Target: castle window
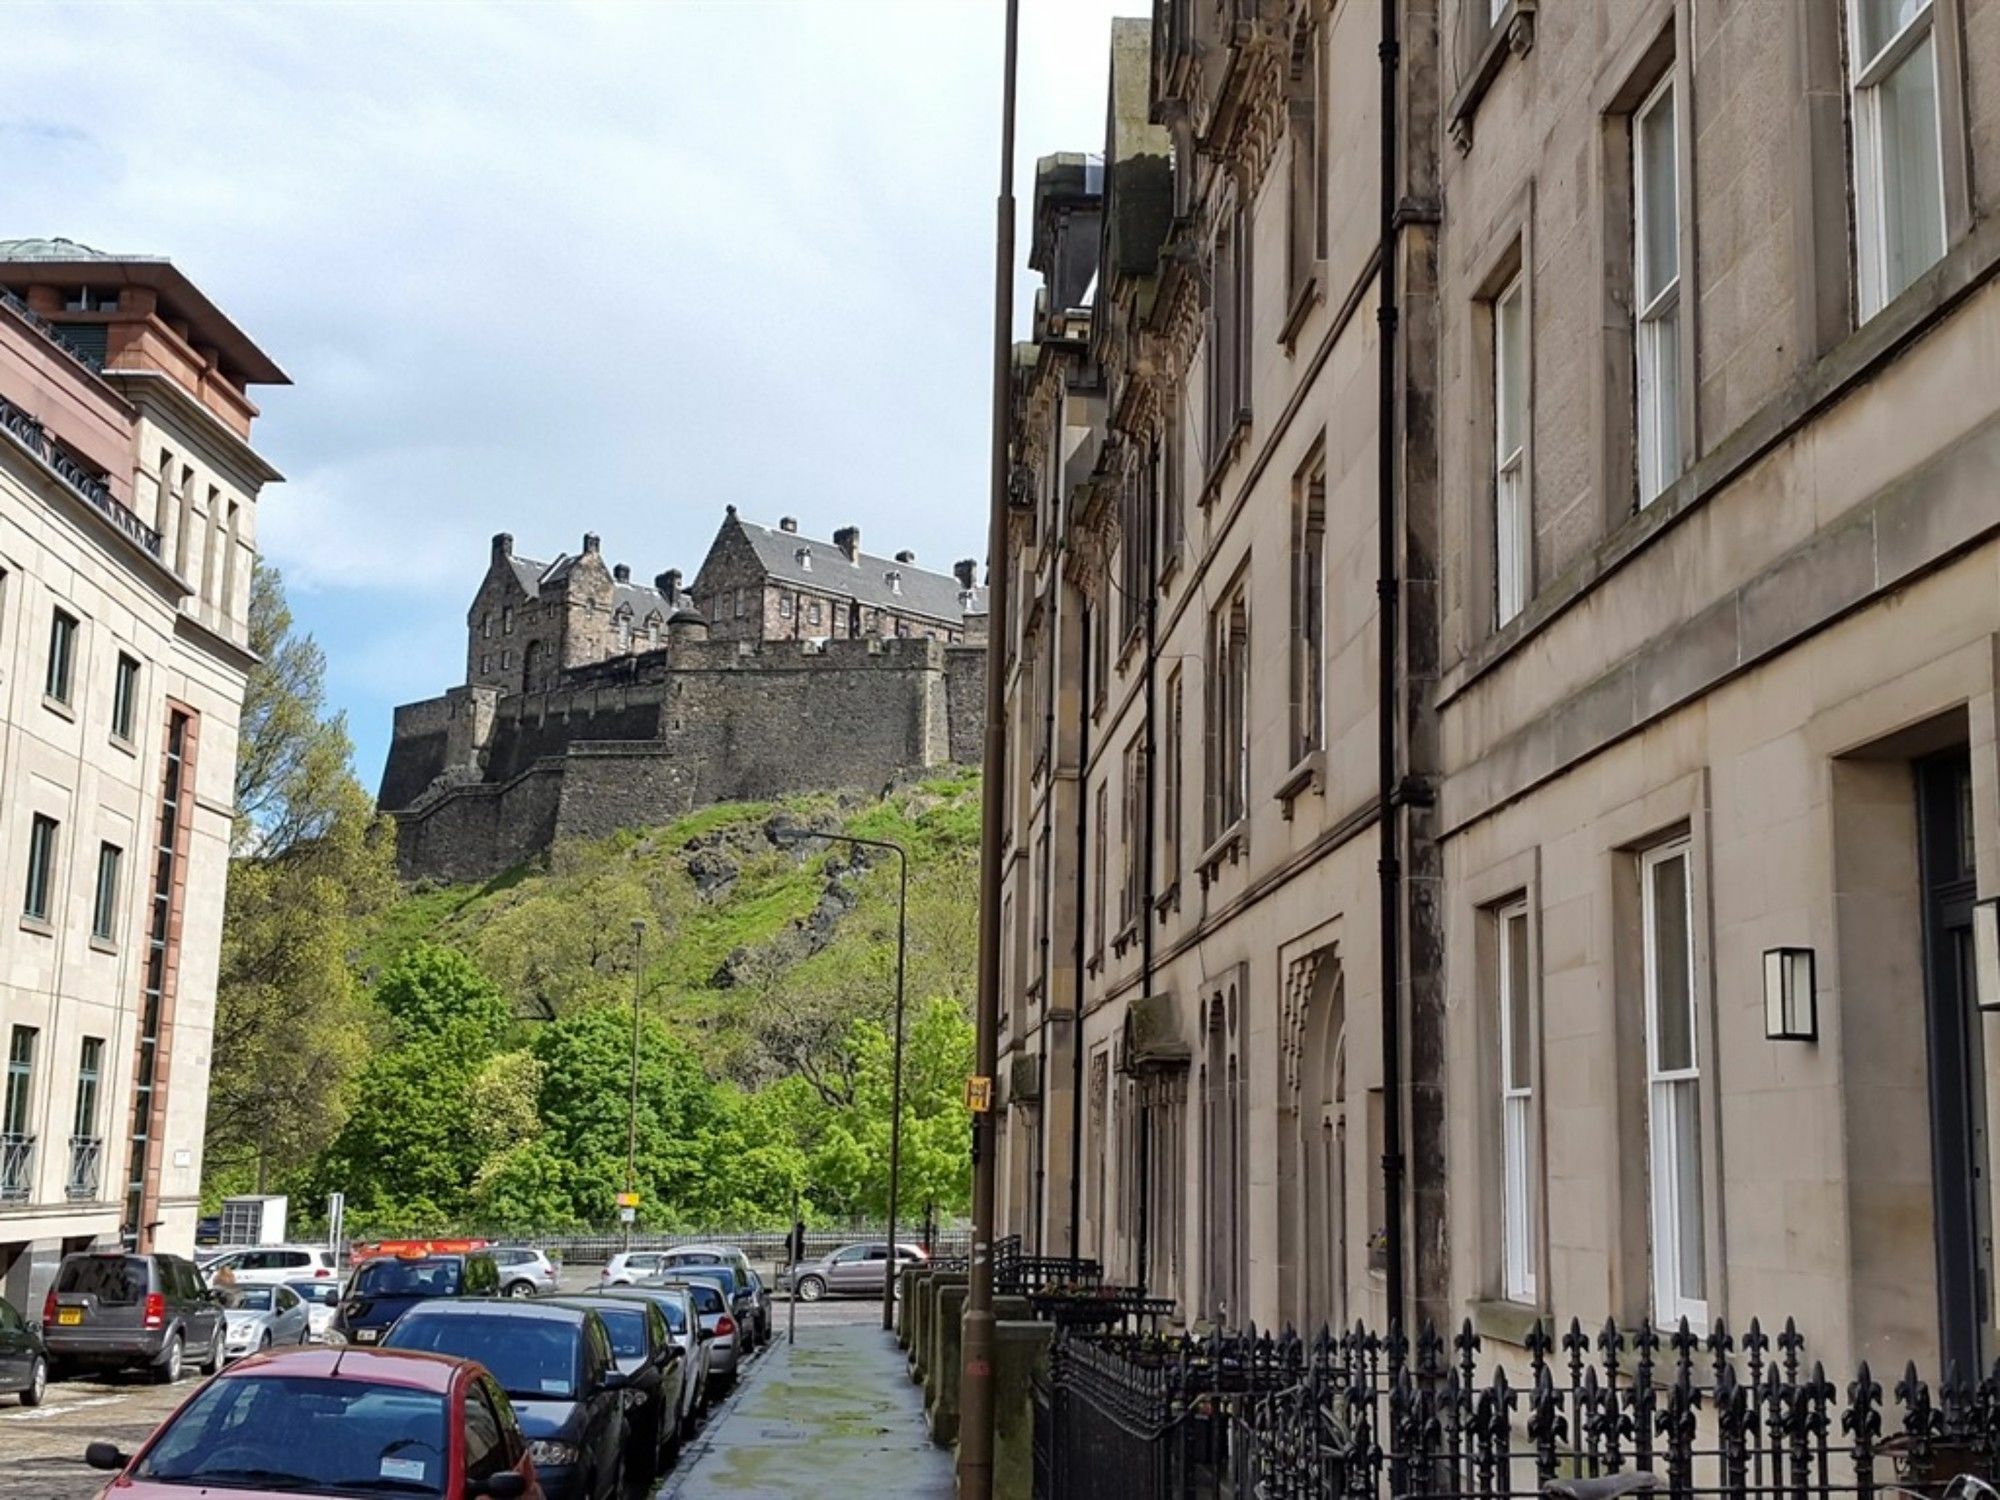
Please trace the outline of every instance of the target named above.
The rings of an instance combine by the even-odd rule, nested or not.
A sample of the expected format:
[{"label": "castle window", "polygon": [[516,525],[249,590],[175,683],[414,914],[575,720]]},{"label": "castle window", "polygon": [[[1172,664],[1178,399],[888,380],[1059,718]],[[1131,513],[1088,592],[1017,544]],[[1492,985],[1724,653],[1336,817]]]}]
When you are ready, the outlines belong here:
[{"label": "castle window", "polygon": [[794,596],[788,593],[784,593],[779,595],[778,610],[781,618],[789,619],[794,617]]},{"label": "castle window", "polygon": [[502,670],[511,670],[513,663],[513,658],[511,648],[502,652]]},{"label": "castle window", "polygon": [[613,621],[616,649],[622,652],[629,652],[632,644],[632,618],[630,608],[622,607],[615,612]]},{"label": "castle window", "polygon": [[744,618],[746,611],[746,591],[740,587],[735,590],[734,601],[734,616],[738,619]]},{"label": "castle window", "polygon": [[822,624],[822,608],[819,601],[815,600],[809,604],[808,620],[810,625],[816,627]]},{"label": "castle window", "polygon": [[488,611],[481,614],[481,638],[490,638],[492,634],[492,613]]},{"label": "castle window", "polygon": [[480,670],[482,674],[489,673],[492,668],[492,659],[490,653],[484,653],[480,659]]},{"label": "castle window", "polygon": [[503,634],[513,634],[514,624],[513,610],[511,606],[504,606],[502,612],[502,628]]},{"label": "castle window", "polygon": [[649,648],[657,648],[660,644],[662,621],[659,612],[653,612],[648,615],[645,624]]}]

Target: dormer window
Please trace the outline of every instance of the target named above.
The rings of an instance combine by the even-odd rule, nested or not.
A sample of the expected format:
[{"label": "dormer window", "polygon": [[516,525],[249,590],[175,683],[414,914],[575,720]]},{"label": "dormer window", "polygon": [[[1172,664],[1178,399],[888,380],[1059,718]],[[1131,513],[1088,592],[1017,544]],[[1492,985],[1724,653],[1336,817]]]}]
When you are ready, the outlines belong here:
[{"label": "dormer window", "polygon": [[65,310],[86,312],[115,311],[119,302],[119,292],[117,288],[99,288],[83,287],[70,290],[65,296]]},{"label": "dormer window", "polygon": [[894,570],[885,571],[885,580],[893,594],[901,595],[902,590],[902,575],[900,571]]},{"label": "dormer window", "polygon": [[795,550],[795,560],[800,570],[806,572],[811,572],[811,553],[809,548],[801,546]]}]

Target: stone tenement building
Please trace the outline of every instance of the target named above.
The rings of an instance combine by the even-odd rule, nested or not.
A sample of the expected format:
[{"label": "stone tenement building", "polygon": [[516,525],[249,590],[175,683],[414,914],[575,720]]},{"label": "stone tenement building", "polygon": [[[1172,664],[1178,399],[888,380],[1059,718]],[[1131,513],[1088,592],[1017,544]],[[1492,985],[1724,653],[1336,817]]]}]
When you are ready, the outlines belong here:
[{"label": "stone tenement building", "polygon": [[1015,388],[1014,462],[1033,488],[1002,558],[1021,606],[991,631],[1010,684],[1001,1093],[1004,1229],[1093,1257],[1214,1322],[1381,1322],[1390,1302],[1390,1226],[1402,1224],[1407,1313],[1480,1331],[1488,1358],[1519,1361],[1533,1320],[1803,1328],[1818,1359],[1983,1369],[2000,1351],[1993,1248],[2000,1239],[2000,768],[2000,7],[1987,0],[1718,5],[1698,0],[1394,0],[1390,8],[1315,0],[1175,1],[1114,29],[1103,158],[1050,157],[1036,176],[1031,259],[1046,288]]},{"label": "stone tenement building", "polygon": [[199,1202],[214,1010],[232,819],[238,722],[249,667],[248,618],[260,489],[279,476],[252,445],[255,386],[288,383],[283,371],[180,270],[161,257],[110,255],[62,239],[0,241],[0,900],[0,1039],[8,1061],[0,1101],[0,1292],[18,1308],[37,1308],[63,1252],[95,1244],[192,1253]]},{"label": "stone tenement building", "polygon": [[731,505],[690,590],[677,569],[636,584],[625,564],[606,565],[596,535],[546,564],[516,555],[510,535],[495,536],[488,568],[469,609],[466,685],[398,710],[378,801],[397,820],[399,866],[406,879],[485,879],[541,852],[557,839],[664,822],[702,805],[819,790],[878,788],[902,771],[979,758],[984,719],[985,596],[968,561],[948,575],[922,570],[907,550],[888,560],[861,552],[859,528],[842,528],[830,544],[802,536],[790,517],[772,529],[740,519]]}]

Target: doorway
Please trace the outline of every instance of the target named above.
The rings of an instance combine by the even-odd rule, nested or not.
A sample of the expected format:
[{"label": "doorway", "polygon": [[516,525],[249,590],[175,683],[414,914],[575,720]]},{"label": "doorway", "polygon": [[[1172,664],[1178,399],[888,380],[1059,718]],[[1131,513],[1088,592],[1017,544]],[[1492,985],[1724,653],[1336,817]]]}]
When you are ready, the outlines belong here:
[{"label": "doorway", "polygon": [[1972,1379],[2000,1347],[1994,1328],[1991,1215],[1984,1051],[1981,1016],[1976,1003],[1972,949],[1972,909],[1975,892],[1970,752],[1961,747],[1915,761],[1922,902],[1925,1006],[1941,1354],[1944,1369]]}]

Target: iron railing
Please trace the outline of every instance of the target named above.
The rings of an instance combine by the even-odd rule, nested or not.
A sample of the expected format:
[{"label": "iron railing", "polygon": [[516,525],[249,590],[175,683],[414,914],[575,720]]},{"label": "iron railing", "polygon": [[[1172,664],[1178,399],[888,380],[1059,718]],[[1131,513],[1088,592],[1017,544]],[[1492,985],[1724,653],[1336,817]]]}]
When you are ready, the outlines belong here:
[{"label": "iron railing", "polygon": [[102,1151],[102,1140],[98,1137],[72,1136],[69,1143],[69,1166],[66,1187],[67,1197],[73,1200],[94,1200],[97,1196],[100,1178]]},{"label": "iron railing", "polygon": [[1706,1334],[1606,1327],[1592,1334],[1573,1321],[1559,1340],[1537,1324],[1511,1377],[1497,1364],[1481,1372],[1481,1342],[1468,1325],[1450,1344],[1429,1330],[1415,1342],[1357,1329],[1314,1339],[1246,1333],[1187,1338],[1059,1332],[1036,1392],[1034,1451],[1037,1500],[1115,1500],[1126,1495],[1196,1500],[1526,1500],[1556,1485],[1614,1475],[1647,1474],[1671,1500],[1840,1500],[1971,1492],[2000,1480],[2000,1363],[1977,1380],[1951,1373],[1933,1387],[1911,1363],[1888,1389],[1865,1363],[1836,1386],[1790,1322],[1773,1338],[1754,1322],[1739,1339],[1719,1325]]},{"label": "iron railing", "polygon": [[10,1134],[0,1134],[0,1202],[19,1202],[29,1199],[32,1190],[37,1136],[30,1134]]},{"label": "iron railing", "polygon": [[115,497],[102,478],[91,472],[49,435],[41,423],[28,412],[10,402],[0,398],[0,426],[61,481],[114,524],[120,532],[153,557],[160,558],[162,547],[161,535]]}]

